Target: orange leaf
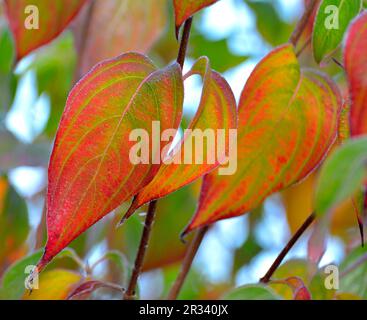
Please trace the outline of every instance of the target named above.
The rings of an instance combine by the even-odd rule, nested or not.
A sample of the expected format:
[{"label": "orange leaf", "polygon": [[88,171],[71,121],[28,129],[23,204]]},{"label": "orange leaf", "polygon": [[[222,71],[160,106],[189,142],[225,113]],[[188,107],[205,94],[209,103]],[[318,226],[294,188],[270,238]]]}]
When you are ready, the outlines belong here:
[{"label": "orange leaf", "polygon": [[239,106],[238,141],[238,167],[236,173],[231,176],[220,176],[216,170],[205,176],[200,197],[199,205],[193,220],[187,228],[185,232],[201,226],[207,225],[221,219],[229,218],[243,214],[255,208],[268,196],[297,182],[309,174],[313,169],[317,167],[336,138],[339,113],[341,108],[341,96],[336,86],[326,76],[310,71],[301,71],[292,46],[288,44],[274,50],[260,62],[250,77],[242,93]]},{"label": "orange leaf", "polygon": [[[235,129],[237,124],[236,111],[236,103],[231,89],[225,79],[220,76],[217,72],[211,70],[208,58],[202,56],[196,62],[185,78],[195,74],[203,76],[203,89],[200,104],[197,113],[188,128],[193,131],[187,131],[177,151],[177,148],[170,159],[174,162],[168,164],[162,164],[159,171],[150,184],[145,187],[135,198],[129,210],[126,214],[124,218],[128,218],[138,208],[144,204],[152,200],[163,197],[192,182],[217,167],[222,163],[229,151],[229,129]],[[203,133],[202,138],[204,150],[200,150],[199,154],[195,152],[199,138],[199,133]],[[224,139],[221,147],[217,136],[218,130],[222,130]],[[208,138],[206,143],[204,143],[204,133],[208,133]],[[202,157],[202,164],[198,164],[198,155]],[[190,160],[190,156],[193,163],[185,163],[186,158]],[[216,159],[211,159],[210,154],[216,156]],[[179,162],[175,162],[176,158]]]},{"label": "orange leaf", "polygon": [[160,129],[177,128],[181,119],[183,99],[183,85],[181,69],[177,63],[159,71],[145,56],[135,53],[128,53],[111,60],[107,60],[93,68],[72,90],[68,98],[63,116],[59,127],[51,157],[48,174],[47,215],[48,238],[43,258],[39,265],[40,269],[74,239],[96,222],[139,191],[143,187],[149,183],[159,169],[159,164],[156,158],[168,143],[156,143],[152,141],[142,141],[149,149],[152,159],[146,164],[142,163],[134,164],[130,159],[130,150],[138,144],[130,140],[132,129],[143,129],[149,137],[155,137],[152,121],[160,121]]},{"label": "orange leaf", "polygon": [[345,68],[348,78],[350,95],[352,101],[350,113],[350,127],[352,136],[367,134],[367,55],[362,53],[367,52],[367,12],[365,12],[356,18],[349,28],[344,51],[344,62]]},{"label": "orange leaf", "polygon": [[291,277],[290,277],[283,280],[276,280],[272,281],[272,283],[279,284],[283,284],[287,285],[292,289],[293,293],[293,299],[296,300],[311,300],[311,295],[309,291],[301,278],[295,276]]},{"label": "orange leaf", "polygon": [[10,26],[16,42],[17,62],[32,51],[46,44],[58,36],[67,26],[76,15],[86,2],[86,0],[5,0],[5,7]]},{"label": "orange leaf", "polygon": [[119,55],[121,52],[136,51],[142,53],[147,53],[154,43],[160,36],[166,25],[166,14],[167,0],[99,0],[94,3],[89,23],[88,33],[88,37],[79,41],[85,41],[85,48],[82,53],[81,62],[82,74],[84,74],[94,65],[99,61]]},{"label": "orange leaf", "polygon": [[182,24],[191,16],[202,9],[213,4],[219,0],[174,0],[175,19],[176,21],[176,37]]}]

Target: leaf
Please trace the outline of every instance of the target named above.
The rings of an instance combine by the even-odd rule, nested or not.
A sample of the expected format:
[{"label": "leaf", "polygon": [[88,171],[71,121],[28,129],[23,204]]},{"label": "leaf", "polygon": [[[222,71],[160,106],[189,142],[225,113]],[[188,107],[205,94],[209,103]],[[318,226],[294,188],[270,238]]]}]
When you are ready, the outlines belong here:
[{"label": "leaf", "polygon": [[219,0],[173,0],[174,4],[175,17],[176,31],[176,37],[178,34],[178,32],[182,24],[190,17],[200,10],[213,4]]},{"label": "leaf", "polygon": [[123,288],[117,285],[110,283],[102,281],[96,280],[88,280],[90,281],[86,281],[79,285],[70,293],[66,299],[68,300],[82,298],[84,299],[91,295],[94,291],[100,288],[107,288],[119,291],[122,293],[123,289]]},{"label": "leaf", "polygon": [[[86,2],[86,0],[56,0],[52,1],[46,0],[5,0],[5,9],[13,35],[15,39],[16,47],[16,62],[34,50],[48,43],[58,36],[67,26],[76,15]],[[38,29],[37,26],[37,20],[39,20]],[[27,27],[30,23],[31,28]]]},{"label": "leaf", "polygon": [[309,291],[301,278],[293,276],[294,277],[289,277],[285,279],[281,280],[278,280],[270,281],[274,284],[284,284],[290,287],[293,292],[293,299],[296,300],[311,300],[311,295]]},{"label": "leaf", "polygon": [[315,21],[312,37],[313,54],[317,63],[321,63],[324,59],[332,54],[338,47],[342,41],[344,34],[353,18],[358,15],[362,7],[362,0],[323,0],[318,10]]},{"label": "leaf", "polygon": [[130,159],[130,150],[138,144],[130,139],[130,134],[133,129],[142,129],[147,136],[156,138],[157,131],[152,132],[153,121],[160,121],[160,129],[177,128],[181,118],[183,99],[183,86],[181,70],[177,63],[159,71],[145,56],[135,53],[129,53],[101,63],[91,70],[72,90],[68,98],[56,138],[48,170],[47,216],[48,238],[43,258],[39,265],[40,269],[75,238],[103,217],[132,196],[151,181],[159,168],[157,156],[161,156],[161,149],[165,148],[168,143],[155,143],[147,141],[140,141],[146,147],[150,147],[149,153],[152,157],[148,164],[140,163],[134,165]]},{"label": "leaf", "polygon": [[192,221],[185,231],[186,233],[194,229],[214,222],[223,219],[241,215],[257,207],[266,197],[299,181],[305,177],[317,167],[336,138],[338,118],[341,107],[341,98],[336,86],[325,76],[312,71],[301,71],[293,49],[291,45],[284,45],[274,50],[260,62],[251,75],[242,93],[239,105],[238,143],[237,171],[231,176],[225,176],[219,175],[217,169],[204,177],[198,208]]},{"label": "leaf", "polygon": [[13,66],[15,51],[13,42],[12,37],[10,32],[11,31],[6,28],[0,28],[0,50],[1,54],[0,59],[0,75],[6,75],[11,72],[11,70]]},{"label": "leaf", "polygon": [[134,51],[142,53],[147,53],[162,33],[166,25],[167,15],[167,0],[99,0],[94,3],[88,25],[88,35],[86,39],[79,39],[86,43],[83,52],[80,52],[81,58],[81,71],[83,75],[94,65],[98,62],[105,59],[115,57],[123,52]]},{"label": "leaf", "polygon": [[26,269],[29,266],[35,266],[42,255],[42,251],[40,250],[16,262],[10,266],[2,276],[2,286],[0,290],[0,295],[1,299],[16,300],[20,299],[23,295],[25,291],[25,281],[29,274]]},{"label": "leaf", "polygon": [[221,298],[224,300],[279,300],[281,299],[272,289],[268,287],[263,285],[258,284],[256,285],[246,285],[235,289],[226,294]]},{"label": "leaf", "polygon": [[353,196],[356,191],[361,187],[367,172],[366,170],[367,156],[367,137],[360,137],[362,138],[349,140],[332,154],[325,162],[321,170],[316,190],[315,202],[316,214],[323,215],[345,200]]},{"label": "leaf", "polygon": [[290,33],[291,33],[293,26],[283,21],[279,15],[275,7],[275,4],[271,2],[261,1],[251,1],[247,0],[246,3],[254,13],[256,17],[256,24],[257,30],[261,35],[264,40],[273,46],[277,46],[283,43],[287,42]]},{"label": "leaf", "polygon": [[0,248],[0,268],[5,267],[12,262],[12,255],[15,255],[17,251],[24,247],[29,231],[28,216],[28,212],[26,203],[8,183],[7,179],[0,176],[0,184],[2,184],[3,193],[3,197],[0,196],[0,243],[4,244]]},{"label": "leaf", "polygon": [[[211,70],[209,60],[205,57],[200,57],[185,77],[186,78],[196,74],[200,75],[203,79],[203,89],[200,104],[197,112],[189,127],[192,131],[186,132],[180,146],[174,151],[169,164],[162,164],[157,174],[151,182],[142,190],[138,193],[124,218],[128,218],[140,206],[152,200],[163,197],[192,182],[217,167],[225,158],[228,153],[230,141],[229,130],[236,128],[236,102],[230,87],[226,81],[216,72]],[[205,144],[204,138],[202,138],[204,150],[199,152],[202,157],[202,164],[198,163],[196,148],[198,141],[196,133],[204,133],[208,128],[213,135],[212,138],[208,137]],[[224,145],[219,146],[219,139],[216,135],[220,129],[225,130]],[[210,154],[214,154],[217,158],[210,161]],[[187,162],[187,159],[192,161]],[[208,141],[211,140],[212,144]],[[218,151],[219,148],[223,149]]]},{"label": "leaf", "polygon": [[352,136],[359,135],[367,133],[367,64],[367,56],[362,53],[367,51],[367,12],[364,12],[352,23],[348,31],[345,43],[344,54],[344,64],[348,79],[349,85],[349,89],[352,102],[350,114],[350,118],[351,132]]},{"label": "leaf", "polygon": [[82,276],[75,272],[67,270],[59,269],[55,269],[42,273],[39,277],[39,288],[33,290],[30,295],[27,291],[22,299],[29,300],[63,300],[67,298],[70,293],[78,284],[82,280]]},{"label": "leaf", "polygon": [[194,58],[199,58],[203,54],[209,58],[210,64],[213,69],[219,72],[224,72],[229,69],[233,68],[246,61],[249,58],[246,56],[242,56],[232,53],[228,46],[227,39],[215,40],[211,40],[207,39],[204,35],[198,33],[190,35],[190,56]]}]

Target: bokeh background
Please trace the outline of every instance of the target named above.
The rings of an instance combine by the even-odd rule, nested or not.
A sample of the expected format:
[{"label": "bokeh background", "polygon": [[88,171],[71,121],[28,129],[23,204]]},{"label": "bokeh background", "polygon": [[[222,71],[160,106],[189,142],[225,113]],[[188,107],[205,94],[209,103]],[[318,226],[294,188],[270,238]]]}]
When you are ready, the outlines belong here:
[{"label": "bokeh background", "polygon": [[[54,137],[67,95],[75,79],[76,68],[79,64],[77,51],[78,17],[67,31],[52,42],[23,59],[11,71],[7,62],[13,54],[14,48],[0,2],[0,259],[0,277],[4,277],[9,266],[40,249],[45,242],[44,202],[47,180],[47,165]],[[312,210],[312,198],[316,173],[299,185],[271,197],[260,207],[250,214],[216,223],[208,233],[199,251],[180,298],[195,299],[219,298],[231,288],[258,282],[293,233]],[[195,59],[203,55],[208,56],[214,69],[222,73],[229,83],[238,99],[245,83],[256,64],[273,48],[287,41],[304,8],[304,0],[251,1],[247,0],[223,0],[195,15],[185,68],[188,69]],[[179,239],[179,235],[194,213],[200,185],[200,181],[178,191],[159,202],[157,218],[142,275],[139,281],[140,298],[155,299],[164,297],[176,275],[186,247]],[[93,277],[120,284],[126,282],[126,273],[133,262],[141,233],[145,207],[117,231],[114,226],[129,205],[124,204],[74,241],[71,246],[80,259],[91,266],[109,251],[111,260],[104,260],[93,268]],[[347,203],[332,216],[331,228],[325,239],[325,254],[320,255],[319,243],[310,244],[308,240],[312,234],[312,229],[301,239],[286,258],[287,263],[281,271],[282,275],[307,277],[310,265],[319,268],[331,263],[347,265],[366,250],[358,249],[359,235],[353,208]],[[122,34],[118,43],[122,51],[136,50],[146,52],[158,66],[164,66],[175,59],[178,47],[174,34],[173,8],[169,1],[165,1],[165,11],[153,22],[138,18],[150,13],[147,5],[143,14],[135,7],[132,15],[118,18],[125,23],[127,36]],[[196,111],[201,93],[201,79],[193,77],[185,82],[184,127]],[[367,283],[367,266],[361,266],[358,270],[358,284],[348,279],[342,281],[343,290],[365,298],[367,289],[359,284]],[[69,252],[51,264],[46,271],[70,270],[80,273],[80,266],[69,257],[74,254]],[[342,69],[330,62],[322,69],[333,76],[343,87]],[[91,298],[120,298],[114,291],[100,289]],[[315,67],[310,49],[306,48],[301,57],[302,65]],[[159,23],[154,40],[145,38],[149,23]],[[23,298],[23,289],[14,289],[11,297],[2,289],[2,298]],[[48,297],[45,292],[43,298],[63,298],[51,292]],[[315,253],[314,261],[305,260],[311,251]],[[328,298],[329,293],[319,290],[321,299]],[[300,42],[308,41],[306,33]],[[99,11],[102,16],[103,6],[99,6]],[[18,270],[19,275],[24,275],[23,270]]]}]

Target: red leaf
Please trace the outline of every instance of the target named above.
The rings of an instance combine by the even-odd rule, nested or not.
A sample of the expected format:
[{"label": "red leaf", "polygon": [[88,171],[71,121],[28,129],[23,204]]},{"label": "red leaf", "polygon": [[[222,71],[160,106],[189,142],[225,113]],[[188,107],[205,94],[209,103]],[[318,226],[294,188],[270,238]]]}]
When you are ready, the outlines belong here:
[{"label": "red leaf", "polygon": [[[58,36],[67,26],[76,15],[86,2],[86,0],[5,0],[5,10],[9,21],[10,27],[15,38],[17,54],[17,62],[32,51],[46,44]],[[34,19],[39,19],[38,29],[30,29],[25,26],[28,17],[32,25],[35,21]],[[33,13],[35,15],[32,22]],[[27,8],[31,9],[29,12]]]},{"label": "red leaf", "polygon": [[329,79],[322,75],[311,71],[301,71],[292,46],[285,45],[274,50],[260,62],[250,77],[242,93],[239,105],[238,144],[238,168],[235,174],[231,176],[220,176],[216,170],[204,177],[198,208],[193,220],[185,232],[201,226],[207,225],[221,219],[229,218],[243,214],[255,208],[268,196],[297,182],[309,174],[313,169],[317,167],[336,138],[339,113],[341,108],[341,97],[337,88]]},{"label": "red leaf", "polygon": [[47,215],[48,238],[44,255],[39,266],[41,268],[74,239],[105,215],[135,194],[151,180],[159,169],[159,164],[152,164],[167,143],[156,144],[149,140],[150,154],[154,155],[149,164],[133,164],[129,157],[130,149],[137,144],[129,139],[132,130],[137,128],[144,129],[152,138],[152,121],[160,121],[161,130],[178,127],[181,117],[183,98],[183,85],[181,69],[177,63],[159,71],[145,56],[134,53],[128,53],[111,60],[104,61],[91,70],[72,90],[68,98],[63,116],[59,127],[50,161],[48,174]]},{"label": "red leaf", "polygon": [[[211,70],[208,58],[202,57],[196,61],[196,62],[185,78],[195,74],[203,76],[203,90],[199,107],[197,112],[194,118],[190,124],[188,129],[204,131],[210,129],[216,135],[219,129],[223,129],[225,133],[225,144],[219,154],[218,153],[219,140],[214,136],[213,146],[203,144],[204,149],[202,152],[203,160],[203,164],[189,163],[183,163],[189,149],[193,161],[194,159],[196,143],[194,131],[188,132],[183,139],[171,159],[179,159],[181,163],[176,163],[162,164],[159,171],[150,184],[145,187],[135,198],[124,218],[131,216],[135,210],[144,204],[152,200],[163,197],[190,183],[219,166],[221,161],[225,158],[229,150],[229,129],[235,129],[237,125],[236,104],[232,91],[225,79],[220,76],[217,72]],[[216,159],[212,163],[208,160],[210,151],[216,155]],[[191,143],[187,147],[187,143]]]},{"label": "red leaf", "polygon": [[354,21],[349,28],[344,51],[344,63],[346,72],[348,77],[350,94],[352,102],[350,116],[351,132],[352,136],[367,134],[367,54],[365,54],[367,51],[367,11],[358,16]]},{"label": "red leaf", "polygon": [[292,290],[293,292],[293,299],[296,300],[311,300],[311,295],[309,291],[303,282],[301,278],[297,277],[293,276],[295,277],[290,277],[283,280],[275,280],[270,282],[275,283],[276,283],[288,285]]},{"label": "red leaf", "polygon": [[100,288],[108,288],[122,292],[122,288],[117,285],[110,283],[102,281],[94,280],[89,280],[84,282],[79,285],[68,295],[67,300],[84,298],[82,299],[84,299],[88,297],[94,291]]},{"label": "red leaf", "polygon": [[174,0],[175,19],[176,21],[176,35],[177,35],[180,28],[183,23],[191,16],[202,9],[213,4],[219,0]]}]

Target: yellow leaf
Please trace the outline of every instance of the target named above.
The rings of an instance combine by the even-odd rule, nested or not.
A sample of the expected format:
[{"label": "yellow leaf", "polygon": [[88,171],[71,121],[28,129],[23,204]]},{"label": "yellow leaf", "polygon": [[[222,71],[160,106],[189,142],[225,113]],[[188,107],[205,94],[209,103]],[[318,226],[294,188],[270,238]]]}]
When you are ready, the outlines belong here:
[{"label": "yellow leaf", "polygon": [[39,289],[34,289],[30,295],[27,291],[22,299],[29,300],[61,300],[66,299],[69,294],[80,281],[81,281],[82,277],[81,275],[75,272],[70,271],[61,269],[56,269],[47,272],[41,273],[39,280]]}]

